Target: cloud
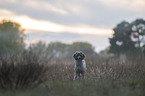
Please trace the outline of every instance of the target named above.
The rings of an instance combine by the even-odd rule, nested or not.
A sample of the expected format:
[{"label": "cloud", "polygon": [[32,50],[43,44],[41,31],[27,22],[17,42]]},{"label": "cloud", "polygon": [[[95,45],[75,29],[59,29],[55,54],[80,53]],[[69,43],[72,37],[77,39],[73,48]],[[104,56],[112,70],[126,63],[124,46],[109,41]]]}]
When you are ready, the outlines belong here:
[{"label": "cloud", "polygon": [[50,11],[63,15],[67,15],[68,13],[68,12],[61,8],[55,6],[47,1],[48,2],[44,1],[38,1],[32,0],[30,1],[31,0],[26,0],[20,3],[28,7],[37,9],[38,10],[45,10]]},{"label": "cloud", "polygon": [[0,15],[1,13],[0,19],[5,19],[3,18],[13,20],[19,22],[22,26],[23,28],[33,30],[39,30],[53,32],[68,32],[72,33],[85,34],[105,34],[103,35],[108,34],[106,35],[111,34],[112,34],[112,30],[110,29],[103,29],[95,27],[88,25],[81,24],[68,26],[69,25],[58,24],[54,22],[43,20],[41,20],[35,19],[25,15],[17,15],[10,11],[6,10],[0,10]]},{"label": "cloud", "polygon": [[80,14],[85,11],[87,11],[87,6],[82,2],[76,1],[78,2],[71,0],[68,2],[63,1],[65,0],[55,0],[51,3],[54,5],[67,11],[68,13],[73,14]]},{"label": "cloud", "polygon": [[0,3],[5,5],[10,4],[10,6],[15,5],[19,6],[19,5],[21,6],[25,6],[26,10],[28,7],[29,9],[33,9],[41,11],[43,10],[44,12],[44,10],[53,12],[59,14],[63,15],[67,15],[69,13],[67,11],[59,7],[55,6],[56,5],[49,3],[51,2],[46,1],[36,0],[4,0],[0,1]]},{"label": "cloud", "polygon": [[104,6],[108,6],[108,7],[113,9],[116,10],[120,9],[123,10],[128,10],[132,11],[141,12],[145,11],[145,1],[143,0],[94,0],[95,3],[99,3],[98,2],[104,5]]},{"label": "cloud", "polygon": [[77,16],[83,17],[81,16],[88,18],[86,17],[90,14],[86,15],[86,13],[90,13],[89,9],[88,11],[88,6],[87,6],[84,4],[83,6],[82,2],[77,1],[77,4],[76,1],[71,0],[68,2],[67,2],[64,0],[55,0],[50,2],[48,1],[43,0],[45,1],[37,0],[38,1],[34,0],[29,1],[31,0],[25,0],[18,3],[20,4],[27,7],[32,8],[38,11],[42,11],[53,12],[61,15],[68,16],[66,15],[72,16],[70,15]]},{"label": "cloud", "polygon": [[16,3],[18,1],[16,0],[0,0],[0,3]]},{"label": "cloud", "polygon": [[83,24],[96,27],[96,26],[100,28],[100,27],[105,28],[112,28],[117,24],[123,20],[131,21],[136,19],[137,18],[144,18],[145,16],[145,10],[144,1],[142,0],[96,0],[13,0],[9,0],[0,0],[0,8],[6,9],[16,13],[17,14],[23,14],[25,15],[36,19],[39,20],[43,19],[43,20],[55,22],[58,24],[68,25],[72,25]]},{"label": "cloud", "polygon": [[8,10],[4,9],[0,9],[0,16],[2,17],[6,16],[7,18],[9,16],[10,18],[10,15],[14,15],[14,13]]}]

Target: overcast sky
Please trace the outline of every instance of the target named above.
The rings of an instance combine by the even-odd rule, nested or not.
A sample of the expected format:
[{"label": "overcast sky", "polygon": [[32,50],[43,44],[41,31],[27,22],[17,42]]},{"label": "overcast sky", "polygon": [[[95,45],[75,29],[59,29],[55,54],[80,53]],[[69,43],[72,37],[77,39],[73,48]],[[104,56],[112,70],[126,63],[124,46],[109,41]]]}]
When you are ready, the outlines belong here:
[{"label": "overcast sky", "polygon": [[36,32],[40,31],[53,32],[65,32],[81,34],[85,34],[104,35],[108,35],[112,34],[112,28],[113,28],[119,23],[124,20],[130,22],[138,18],[142,18],[145,19],[145,0],[0,0],[0,20],[5,18],[6,19],[14,20],[20,23],[21,23],[22,27],[30,31],[26,31],[30,33],[31,33],[30,29],[33,30],[37,30]]}]

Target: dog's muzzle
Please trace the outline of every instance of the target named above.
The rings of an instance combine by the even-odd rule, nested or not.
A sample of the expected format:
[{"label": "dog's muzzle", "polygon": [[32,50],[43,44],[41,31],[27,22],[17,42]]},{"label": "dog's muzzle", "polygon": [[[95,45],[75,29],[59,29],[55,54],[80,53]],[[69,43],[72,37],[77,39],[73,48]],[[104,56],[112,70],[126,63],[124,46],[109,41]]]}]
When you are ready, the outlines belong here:
[{"label": "dog's muzzle", "polygon": [[81,56],[78,56],[78,59],[81,59]]}]

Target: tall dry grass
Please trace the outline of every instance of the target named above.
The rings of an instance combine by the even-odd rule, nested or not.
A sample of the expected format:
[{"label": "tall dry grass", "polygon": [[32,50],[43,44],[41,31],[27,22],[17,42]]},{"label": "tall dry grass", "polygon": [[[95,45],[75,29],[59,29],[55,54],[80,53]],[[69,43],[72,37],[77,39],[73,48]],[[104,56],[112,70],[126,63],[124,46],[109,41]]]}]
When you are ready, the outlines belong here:
[{"label": "tall dry grass", "polygon": [[[145,63],[144,65],[145,60],[141,59],[140,61],[139,59],[127,61],[125,62],[120,61],[122,60],[116,59],[87,59],[86,61],[87,65],[86,78],[88,80],[100,80],[98,79],[105,80],[118,80],[122,81],[127,79],[136,78],[143,78],[145,75]],[[48,66],[49,76],[49,80],[71,80],[73,79],[74,71],[74,64],[73,60],[69,61],[55,61],[49,62],[49,68]]]},{"label": "tall dry grass", "polygon": [[145,60],[141,59],[133,59],[129,61],[125,62],[120,61],[122,60],[116,59],[102,59],[88,58],[90,59],[86,59],[87,67],[86,76],[86,80],[84,81],[73,81],[74,71],[74,64],[73,60],[69,61],[57,61],[49,62],[49,79],[47,83],[45,83],[46,85],[46,89],[52,94],[50,95],[63,96],[81,96],[79,95],[85,96],[89,96],[87,95],[94,96],[117,96],[115,95],[122,96],[144,96],[145,94],[144,89],[145,91],[145,63],[144,65]]},{"label": "tall dry grass", "polygon": [[[44,94],[41,96],[79,96],[81,95],[86,96],[90,95],[91,96],[117,96],[115,95],[122,96],[144,96],[145,94],[144,89],[145,91],[145,63],[144,65],[145,60],[141,59],[134,59],[124,62],[118,59],[114,59],[92,58],[88,58],[86,59],[87,67],[86,76],[86,80],[82,81],[81,80],[75,81],[73,81],[74,71],[74,63],[73,59],[71,60],[57,60],[59,59],[49,61],[40,59],[39,56],[31,53],[27,53],[20,56],[12,56],[8,58],[0,58],[0,88],[3,89],[26,89],[28,88],[35,87],[34,90],[33,89],[20,92],[17,95],[17,91],[15,91],[16,93],[11,94],[11,96],[22,96],[20,95],[26,96],[25,92],[27,92],[27,96],[31,96],[32,94],[35,96],[40,96],[40,94]],[[3,93],[0,92],[3,96],[9,96],[9,93],[5,92]],[[40,85],[37,87],[34,86]]]}]

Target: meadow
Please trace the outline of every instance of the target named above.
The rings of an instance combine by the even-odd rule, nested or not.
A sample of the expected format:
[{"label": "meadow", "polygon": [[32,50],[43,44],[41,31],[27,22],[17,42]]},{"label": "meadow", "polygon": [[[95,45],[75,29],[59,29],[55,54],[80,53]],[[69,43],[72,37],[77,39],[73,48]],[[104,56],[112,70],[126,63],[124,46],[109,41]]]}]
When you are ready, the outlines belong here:
[{"label": "meadow", "polygon": [[26,53],[26,54],[19,56],[1,57],[0,60],[0,96],[145,96],[145,63],[144,65],[145,60],[143,59],[132,59],[125,62],[123,62],[120,60],[116,58],[107,58],[109,59],[101,58],[86,58],[87,68],[86,76],[86,80],[79,80],[73,81],[74,69],[74,64],[73,59],[63,60],[59,59],[53,60],[42,60],[38,58],[38,55],[34,55],[30,53]]}]

